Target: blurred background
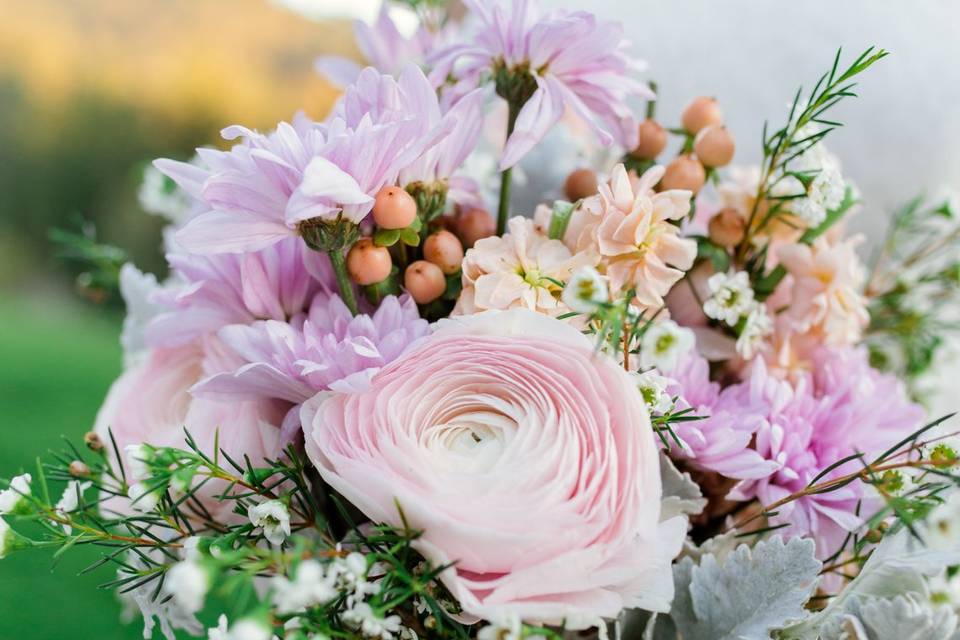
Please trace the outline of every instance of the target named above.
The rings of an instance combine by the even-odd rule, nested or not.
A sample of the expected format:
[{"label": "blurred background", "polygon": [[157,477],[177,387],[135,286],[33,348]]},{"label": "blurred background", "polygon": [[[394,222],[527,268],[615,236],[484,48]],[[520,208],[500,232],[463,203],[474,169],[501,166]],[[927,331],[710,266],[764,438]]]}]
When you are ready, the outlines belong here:
[{"label": "blurred background", "polygon": [[[144,165],[154,157],[188,158],[197,145],[220,144],[218,130],[233,122],[266,130],[301,108],[313,117],[323,117],[338,93],[313,72],[313,59],[326,53],[358,57],[348,19],[375,17],[380,0],[0,0],[0,429],[0,475],[32,469],[37,454],[87,430],[111,381],[120,371],[119,327],[123,308],[116,301],[95,305],[78,292],[74,267],[58,258],[47,234],[50,227],[74,227],[79,215],[95,224],[101,241],[120,246],[141,269],[163,275],[158,219],[141,211],[136,194]],[[923,190],[933,194],[960,187],[960,117],[960,74],[953,63],[960,55],[960,3],[942,0],[913,3],[818,0],[796,3],[749,0],[626,3],[622,0],[593,0],[590,9],[625,22],[636,53],[652,63],[648,76],[661,86],[660,118],[670,124],[691,96],[717,95],[738,140],[738,162],[757,160],[762,119],[779,124],[799,81],[811,83],[829,64],[838,45],[852,57],[872,43],[895,53],[866,75],[861,98],[844,105],[839,117],[851,125],[832,136],[829,146],[843,159],[845,171],[863,191],[866,205],[853,224],[874,239],[881,233],[888,212]],[[0,638],[141,638],[139,621],[119,627],[120,607],[111,593],[93,588],[105,575],[74,576],[97,553],[90,550],[70,554],[54,568],[47,553],[19,554],[0,563]],[[544,4],[577,7],[573,1],[545,0]],[[573,167],[554,167],[561,177]]]}]

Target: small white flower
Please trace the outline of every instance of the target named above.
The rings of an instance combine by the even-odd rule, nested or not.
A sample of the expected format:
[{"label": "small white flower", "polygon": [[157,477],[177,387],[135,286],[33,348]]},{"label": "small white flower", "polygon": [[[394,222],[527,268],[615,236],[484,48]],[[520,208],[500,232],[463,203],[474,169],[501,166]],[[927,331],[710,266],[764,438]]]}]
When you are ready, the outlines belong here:
[{"label": "small white flower", "polygon": [[631,372],[632,377],[650,411],[663,414],[669,411],[673,406],[673,400],[665,390],[674,380],[663,376],[655,369],[651,369],[642,373]]},{"label": "small white flower", "polygon": [[402,631],[400,616],[392,615],[385,618],[378,617],[369,604],[362,602],[356,604],[341,615],[342,620],[360,630],[364,636],[371,638],[380,638],[384,640],[391,640],[395,633]]},{"label": "small white flower", "polygon": [[207,635],[208,640],[228,640],[228,620],[225,614],[221,614],[219,617],[217,626],[209,629]]},{"label": "small white flower", "polygon": [[322,564],[315,560],[309,559],[302,562],[297,568],[294,580],[290,580],[284,576],[277,576],[272,582],[273,590],[273,602],[277,608],[278,613],[283,614],[294,613],[315,605],[324,604],[336,596],[338,592],[334,585],[335,576],[327,572]]},{"label": "small white flower", "polygon": [[945,570],[938,574],[928,578],[928,585],[931,601],[937,605],[946,605],[955,610],[960,609],[960,575],[949,576],[947,571]]},{"label": "small white flower", "polygon": [[251,507],[248,511],[248,517],[254,526],[262,529],[264,537],[273,545],[281,545],[291,533],[289,510],[280,500],[270,500]]},{"label": "small white flower", "polygon": [[155,508],[159,502],[160,497],[157,491],[150,491],[146,485],[142,483],[135,483],[128,488],[128,496],[131,502],[131,507],[135,510],[144,513],[151,511]]},{"label": "small white flower", "polygon": [[954,491],[946,501],[935,508],[929,515],[926,521],[926,532],[923,539],[931,549],[938,551],[955,550],[960,544],[960,491]]},{"label": "small white flower", "polygon": [[[152,165],[148,165],[143,171],[143,179],[138,190],[137,194],[140,205],[147,213],[160,216],[175,224],[183,224],[188,220],[192,210],[192,198],[169,178]],[[190,162],[199,166],[199,159],[196,155]]]},{"label": "small white flower", "polygon": [[13,540],[13,532],[8,523],[0,516],[0,559],[4,559],[11,549]]},{"label": "small white flower", "polygon": [[522,622],[516,613],[509,613],[499,620],[495,621],[491,621],[490,625],[480,629],[477,635],[477,640],[520,640],[522,636]]},{"label": "small white flower", "polygon": [[736,351],[746,360],[752,359],[763,345],[763,340],[773,332],[773,323],[763,304],[757,303],[747,317],[746,322],[736,342]]},{"label": "small white flower", "polygon": [[707,282],[711,296],[704,302],[703,311],[708,317],[722,321],[731,326],[735,326],[743,316],[748,314],[754,308],[754,293],[750,285],[749,276],[744,270],[730,275],[721,272],[711,276]]},{"label": "small white flower", "polygon": [[134,445],[127,445],[124,449],[127,462],[130,468],[130,474],[133,479],[138,480],[142,480],[150,476],[150,463],[153,458],[153,452],[152,448],[145,444],[136,444]]},{"label": "small white flower", "polygon": [[184,560],[171,567],[167,572],[163,587],[165,593],[173,597],[174,601],[185,611],[191,614],[198,612],[203,608],[205,597],[210,586],[210,575],[200,564],[193,560]]},{"label": "small white flower", "polygon": [[[847,187],[842,174],[839,160],[821,144],[815,144],[790,163],[789,170],[809,177],[807,186],[794,176],[785,176],[772,187],[772,194],[779,196],[794,195],[805,193],[806,197],[783,200],[783,209],[799,218],[809,227],[817,227],[824,221],[829,211],[837,209],[843,202]],[[815,134],[817,129],[808,127],[798,133],[795,138],[799,139]]]},{"label": "small white flower", "polygon": [[10,482],[10,487],[0,492],[0,515],[13,513],[26,499],[26,496],[30,495],[30,486],[31,478],[30,474],[23,474],[13,478]]},{"label": "small white flower", "polygon": [[592,267],[584,267],[577,271],[571,278],[564,288],[562,295],[562,302],[573,311],[586,314],[593,313],[598,305],[609,300],[608,286],[602,276]]},{"label": "small white flower", "polygon": [[264,622],[249,618],[245,618],[230,626],[229,630],[225,636],[225,640],[270,640],[273,636],[272,631]]},{"label": "small white flower", "polygon": [[642,337],[640,348],[640,367],[646,369],[654,367],[664,372],[669,372],[676,366],[678,358],[692,349],[695,341],[693,331],[681,327],[675,322],[671,320],[665,320],[649,326]]},{"label": "small white flower", "polygon": [[[69,514],[78,508],[79,504],[79,499],[83,492],[91,486],[90,482],[81,483],[76,480],[70,480],[67,485],[63,493],[61,498],[55,506],[55,511],[58,516],[62,518],[69,518]],[[68,525],[63,525],[63,529],[68,536],[72,532],[72,528]]]}]

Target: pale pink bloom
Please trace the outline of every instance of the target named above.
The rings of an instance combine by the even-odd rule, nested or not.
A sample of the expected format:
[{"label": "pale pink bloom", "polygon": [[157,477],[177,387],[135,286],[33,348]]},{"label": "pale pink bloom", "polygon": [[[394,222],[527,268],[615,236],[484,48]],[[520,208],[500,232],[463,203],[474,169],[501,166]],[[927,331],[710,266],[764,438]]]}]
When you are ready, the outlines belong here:
[{"label": "pale pink bloom", "polygon": [[[247,456],[256,465],[279,455],[285,444],[281,438],[280,426],[291,405],[284,402],[263,400],[222,402],[192,396],[189,390],[198,381],[212,374],[232,369],[240,364],[239,359],[212,336],[177,347],[152,349],[140,363],[124,372],[111,388],[96,418],[94,430],[107,444],[112,434],[122,455],[129,483],[144,479],[132,476],[133,470],[142,465],[127,458],[127,447],[145,443],[158,447],[186,448],[184,430],[189,431],[202,451],[211,456],[215,454],[214,446],[219,430],[219,447],[237,461]],[[196,492],[204,507],[219,520],[229,518],[233,507],[233,501],[220,502],[215,497],[226,488],[225,483],[208,482]],[[130,508],[124,499],[115,498],[106,502],[105,509],[127,512]]]},{"label": "pale pink bloom", "polygon": [[664,297],[675,283],[683,277],[684,271],[692,267],[697,251],[695,241],[681,237],[679,228],[669,221],[682,219],[689,212],[691,192],[682,190],[671,190],[655,193],[651,190],[663,175],[664,167],[653,167],[644,174],[634,189],[623,165],[618,165],[614,170],[609,184],[601,184],[599,195],[584,204],[585,208],[594,211],[598,222],[581,234],[580,243],[593,242],[602,259],[600,264],[610,281],[611,289],[622,294],[635,288],[636,303],[646,309],[658,309],[664,305]]},{"label": "pale pink bloom", "polygon": [[533,221],[519,216],[508,221],[508,232],[501,237],[495,236],[479,240],[464,256],[462,277],[463,287],[454,315],[475,313],[479,311],[520,307],[556,316],[571,311],[561,300],[563,288],[574,272],[585,266],[594,266],[597,257],[590,252],[572,253],[560,240],[552,240],[536,231]]},{"label": "pale pink bloom", "polygon": [[846,240],[832,242],[827,238],[821,238],[811,246],[800,244],[783,245],[778,253],[782,264],[793,278],[793,286],[791,304],[785,313],[792,321],[796,331],[817,333],[828,344],[836,346],[850,345],[858,342],[869,320],[865,299],[860,291],[865,275],[855,249],[862,238],[857,237]]},{"label": "pale pink bloom", "polygon": [[678,516],[660,524],[660,487],[658,450],[644,403],[630,376],[609,357],[595,352],[593,341],[569,325],[521,308],[503,312],[489,312],[441,321],[433,335],[374,375],[371,390],[358,394],[323,394],[308,402],[302,412],[307,451],[325,481],[373,521],[401,525],[400,508],[410,526],[424,533],[413,545],[436,566],[455,563],[441,578],[466,613],[493,620],[509,615],[575,629],[591,625],[598,616],[613,618],[626,606],[667,612],[674,591],[669,567],[685,536],[686,520]]},{"label": "pale pink bloom", "polygon": [[631,77],[631,73],[642,70],[643,64],[627,55],[621,24],[600,20],[590,13],[556,11],[542,15],[534,0],[495,0],[491,2],[464,0],[478,24],[473,41],[444,47],[430,56],[431,80],[438,87],[454,82],[443,91],[456,97],[488,80],[498,67],[505,67],[512,73],[529,73],[537,88],[521,109],[501,160],[501,169],[511,167],[530,151],[562,117],[567,107],[592,126],[601,143],[606,146],[616,141],[628,150],[637,144],[637,122],[628,103],[631,98],[652,98],[653,94],[647,86]]},{"label": "pale pink bloom", "polygon": [[[767,374],[763,359],[755,360],[750,380],[729,389],[741,403],[765,405],[765,422],[756,432],[755,449],[766,459],[777,463],[778,470],[768,477],[740,483],[730,495],[731,499],[746,500],[755,498],[768,505],[805,488],[826,468],[851,454],[862,453],[867,462],[918,428],[925,416],[922,408],[910,402],[901,383],[894,377],[878,372],[869,366],[865,349],[822,347],[812,354],[812,374],[798,377],[794,384]],[[826,558],[837,552],[849,532],[856,530],[883,505],[882,499],[867,484],[857,481],[831,491],[808,495],[778,508],[769,521],[774,525],[787,524],[781,534],[811,536],[816,540],[819,557]],[[863,469],[863,461],[852,460],[833,469],[818,481],[825,481]]]},{"label": "pale pink bloom", "polygon": [[227,400],[235,399],[277,398],[300,404],[319,391],[331,389],[348,392],[366,389],[371,377],[383,366],[396,358],[416,340],[428,333],[428,323],[420,317],[412,298],[387,296],[372,315],[353,315],[337,295],[320,293],[314,298],[308,313],[295,316],[288,321],[266,320],[247,325],[233,325],[223,328],[218,334],[221,340],[238,354],[239,365],[201,380],[192,391],[196,394]]}]

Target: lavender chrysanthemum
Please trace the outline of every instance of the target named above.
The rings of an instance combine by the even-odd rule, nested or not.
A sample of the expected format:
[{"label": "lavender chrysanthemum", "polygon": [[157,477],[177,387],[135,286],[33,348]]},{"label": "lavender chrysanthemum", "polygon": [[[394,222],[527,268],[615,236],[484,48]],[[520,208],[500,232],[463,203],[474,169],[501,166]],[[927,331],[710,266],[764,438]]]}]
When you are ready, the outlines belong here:
[{"label": "lavender chrysanthemum", "polygon": [[509,82],[529,86],[529,95],[517,117],[515,129],[507,142],[501,162],[501,169],[512,168],[561,118],[568,107],[594,128],[602,144],[609,145],[615,140],[626,148],[632,148],[637,143],[637,123],[627,103],[630,98],[653,98],[650,88],[630,76],[630,72],[641,70],[644,65],[626,54],[622,28],[618,23],[602,21],[587,12],[553,12],[541,15],[534,0],[495,0],[491,2],[465,0],[479,25],[473,42],[456,44],[441,48],[429,57],[432,82],[439,87],[454,81],[444,92],[456,99],[492,75],[510,77]]},{"label": "lavender chrysanthemum", "polygon": [[226,327],[219,332],[219,338],[248,363],[232,372],[215,375],[200,382],[192,391],[199,394],[238,398],[275,398],[301,403],[322,390],[349,392],[365,389],[374,373],[405,351],[414,341],[428,333],[429,324],[420,317],[415,303],[407,296],[386,298],[372,315],[353,316],[338,296],[321,293],[314,300],[308,312],[286,322],[270,320]]},{"label": "lavender chrysanthemum", "polygon": [[[764,403],[767,408],[764,424],[757,430],[755,448],[766,459],[778,463],[779,469],[767,477],[743,482],[732,491],[729,498],[739,500],[757,499],[766,506],[805,488],[824,470],[849,455],[862,451],[868,458],[881,452],[917,428],[923,419],[923,409],[909,401],[899,381],[870,367],[864,350],[823,347],[814,355],[815,373],[792,384],[769,375],[762,361],[757,360],[751,380],[731,388],[741,402]],[[882,501],[867,484],[855,482],[830,491],[808,495],[783,505],[770,520],[771,525],[787,524],[781,534],[810,536],[815,539],[820,557],[828,557],[840,549],[848,533],[858,528],[866,517],[873,515]],[[853,460],[831,470],[819,480],[825,481],[860,470],[863,462]]]},{"label": "lavender chrysanthemum", "polygon": [[776,462],[767,460],[751,447],[752,438],[764,422],[764,405],[756,401],[743,402],[736,391],[731,388],[721,390],[720,385],[709,380],[709,367],[707,361],[692,350],[681,357],[676,366],[667,373],[673,382],[666,388],[669,395],[678,396],[677,410],[693,408],[692,414],[702,419],[675,423],[672,427],[683,446],[671,446],[671,455],[685,460],[694,467],[736,479],[759,478],[767,476],[778,466]]}]

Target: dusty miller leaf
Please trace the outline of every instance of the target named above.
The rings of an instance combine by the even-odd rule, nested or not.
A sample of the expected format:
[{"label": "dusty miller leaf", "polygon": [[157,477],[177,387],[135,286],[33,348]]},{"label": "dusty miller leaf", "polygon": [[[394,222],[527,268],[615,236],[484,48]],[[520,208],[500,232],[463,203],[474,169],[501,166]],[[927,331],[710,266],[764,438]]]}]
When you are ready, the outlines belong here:
[{"label": "dusty miller leaf", "polygon": [[934,606],[927,600],[914,594],[907,594],[891,599],[871,598],[863,600],[853,598],[846,601],[844,612],[831,618],[820,630],[821,640],[930,640],[950,638],[957,628],[957,615],[947,606]]},{"label": "dusty miller leaf", "polygon": [[678,515],[693,515],[701,513],[707,502],[703,497],[697,484],[693,481],[688,473],[681,473],[667,456],[661,454],[660,469],[662,489],[661,516],[661,522],[669,519]]},{"label": "dusty miller leaf", "polygon": [[821,627],[833,617],[843,615],[849,599],[892,598],[898,595],[912,593],[927,597],[928,589],[924,577],[937,573],[946,566],[960,564],[960,545],[955,549],[943,551],[931,549],[912,536],[908,529],[904,528],[894,535],[889,535],[874,551],[857,576],[824,610],[802,622],[783,631],[780,637],[786,640],[812,640],[817,638]]},{"label": "dusty miller leaf", "polygon": [[703,555],[698,567],[690,558],[685,558],[674,567],[675,597],[671,617],[684,640],[754,640],[768,637],[771,630],[778,629],[807,616],[804,606],[815,588],[821,564],[814,556],[815,546],[812,540],[795,538],[785,543],[778,537],[757,543],[753,549],[741,544],[721,565],[712,554]]}]

